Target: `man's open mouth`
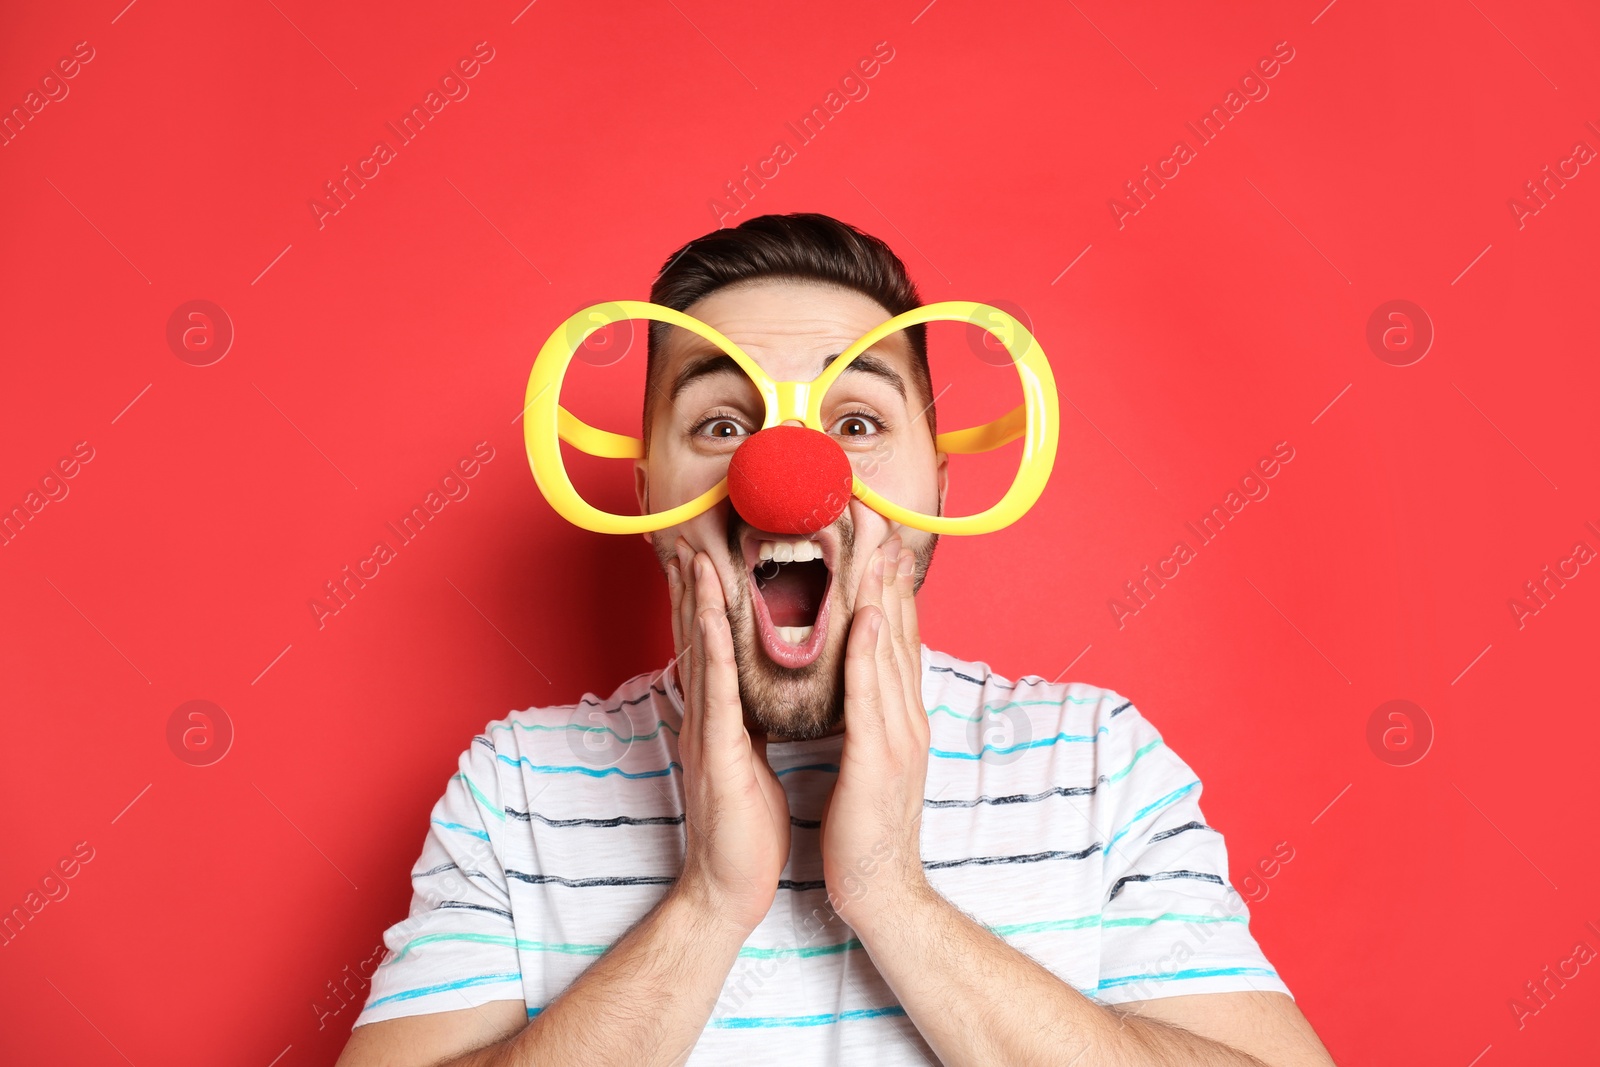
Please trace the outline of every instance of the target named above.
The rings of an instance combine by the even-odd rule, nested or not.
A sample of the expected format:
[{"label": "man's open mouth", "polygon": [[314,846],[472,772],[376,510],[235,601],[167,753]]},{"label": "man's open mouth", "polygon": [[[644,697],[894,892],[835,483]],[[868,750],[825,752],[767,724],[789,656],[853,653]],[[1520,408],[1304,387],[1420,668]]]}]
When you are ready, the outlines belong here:
[{"label": "man's open mouth", "polygon": [[831,540],[761,534],[752,530],[745,540],[745,557],[750,574],[757,628],[768,657],[781,666],[795,668],[807,666],[817,658],[826,640],[833,566]]}]

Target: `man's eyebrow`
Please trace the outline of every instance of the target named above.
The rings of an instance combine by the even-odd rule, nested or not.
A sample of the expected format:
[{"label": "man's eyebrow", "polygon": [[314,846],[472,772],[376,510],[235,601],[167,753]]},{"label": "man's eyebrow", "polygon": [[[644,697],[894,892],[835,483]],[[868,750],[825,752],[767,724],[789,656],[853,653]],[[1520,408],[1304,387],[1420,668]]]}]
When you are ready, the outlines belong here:
[{"label": "man's eyebrow", "polygon": [[678,373],[674,378],[668,394],[669,401],[675,402],[681,393],[691,384],[697,380],[706,377],[729,374],[748,380],[743,369],[727,353],[717,350],[692,359]]},{"label": "man's eyebrow", "polygon": [[[907,392],[903,379],[888,362],[874,355],[870,350],[862,353],[841,371],[841,376],[852,371],[861,371],[878,377],[888,382],[896,391],[902,399],[906,398]],[[823,363],[824,370],[842,353],[827,356]]]},{"label": "man's eyebrow", "polygon": [[[690,384],[701,378],[725,374],[733,374],[742,378],[746,377],[743,368],[727,353],[717,350],[692,359],[674,377],[668,396],[670,401],[675,401]],[[841,374],[858,371],[876,376],[889,383],[903,400],[908,394],[903,378],[887,361],[869,351],[862,353],[847,366]],[[826,356],[821,366],[824,371],[841,353]]]}]

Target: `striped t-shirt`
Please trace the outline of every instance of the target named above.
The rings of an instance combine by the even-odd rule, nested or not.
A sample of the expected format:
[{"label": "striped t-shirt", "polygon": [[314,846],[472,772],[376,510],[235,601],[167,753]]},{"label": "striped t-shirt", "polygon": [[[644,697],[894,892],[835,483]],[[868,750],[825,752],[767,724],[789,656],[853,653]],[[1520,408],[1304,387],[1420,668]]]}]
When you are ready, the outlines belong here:
[{"label": "striped t-shirt", "polygon": [[[1224,837],[1202,817],[1199,778],[1130,702],[1109,689],[1026,677],[1015,681],[922,645],[923,699],[932,728],[920,844],[928,883],[946,899],[1084,995],[1104,1005],[1176,995],[1255,990],[1289,992],[1249,932],[1247,903],[1230,886]],[[634,676],[607,699],[588,694],[575,705],[515,711],[472,739],[435,808],[417,865],[409,917],[385,931],[386,955],[355,1025],[514,998],[534,1017],[657,902],[681,870],[684,849],[683,794],[677,740],[684,712],[672,664],[663,670]],[[900,1065],[938,1062],[850,929],[827,907],[818,821],[838,773],[841,736],[767,745],[768,758],[789,799],[792,850],[770,911],[745,942],[688,1064],[867,1062]]]}]

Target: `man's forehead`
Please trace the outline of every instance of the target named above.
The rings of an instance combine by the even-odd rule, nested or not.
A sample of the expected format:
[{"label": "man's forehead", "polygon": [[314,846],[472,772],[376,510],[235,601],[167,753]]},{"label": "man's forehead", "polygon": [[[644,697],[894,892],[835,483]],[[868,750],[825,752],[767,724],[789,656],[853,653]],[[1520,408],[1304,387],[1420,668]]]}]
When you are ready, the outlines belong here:
[{"label": "man's forehead", "polygon": [[[871,326],[859,331],[833,332],[815,331],[786,336],[770,331],[719,331],[772,376],[779,379],[809,380],[822,372],[826,366],[869,330]],[[719,346],[697,335],[679,330],[682,335],[668,352],[667,375],[671,376],[688,366],[723,351]],[[889,337],[880,340],[868,350],[898,365],[907,361],[904,339]],[[787,373],[774,373],[781,369]]]},{"label": "man's forehead", "polygon": [[[724,335],[770,373],[778,365],[788,369],[802,381],[820,374],[826,362],[892,316],[866,295],[832,287],[784,286],[776,292],[764,289],[716,292],[691,306],[688,313]],[[690,331],[675,326],[670,329],[666,346],[669,374],[688,362],[718,351],[717,346]],[[909,353],[909,344],[903,330],[880,340],[872,350],[890,358]]]}]

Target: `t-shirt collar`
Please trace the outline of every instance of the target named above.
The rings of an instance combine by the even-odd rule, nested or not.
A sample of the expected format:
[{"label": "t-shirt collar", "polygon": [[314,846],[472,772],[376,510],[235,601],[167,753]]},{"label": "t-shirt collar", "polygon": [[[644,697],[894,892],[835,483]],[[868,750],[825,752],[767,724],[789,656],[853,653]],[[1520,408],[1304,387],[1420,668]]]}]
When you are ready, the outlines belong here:
[{"label": "t-shirt collar", "polygon": [[[681,719],[685,710],[678,671],[679,657],[673,657],[662,670],[660,675],[663,687],[672,706]],[[929,668],[934,652],[924,643],[920,643],[919,650],[922,680],[925,688]],[[924,700],[926,691],[924,687]]]}]

